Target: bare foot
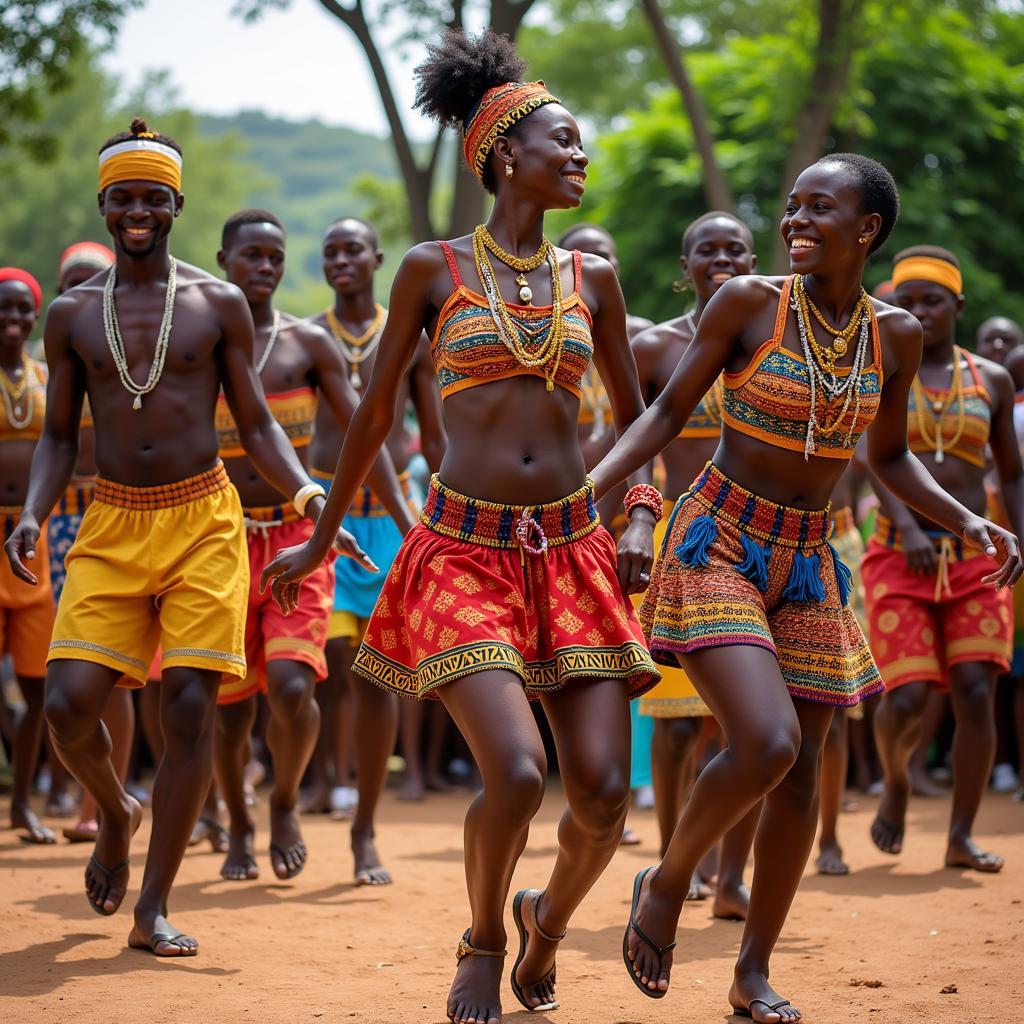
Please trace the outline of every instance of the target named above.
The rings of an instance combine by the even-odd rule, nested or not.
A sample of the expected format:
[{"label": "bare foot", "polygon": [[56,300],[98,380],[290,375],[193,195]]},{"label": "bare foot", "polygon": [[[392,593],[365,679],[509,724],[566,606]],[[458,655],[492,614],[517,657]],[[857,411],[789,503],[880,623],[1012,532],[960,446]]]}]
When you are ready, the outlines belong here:
[{"label": "bare foot", "polygon": [[204,840],[209,841],[213,853],[227,853],[230,846],[230,834],[219,822],[212,818],[206,817],[200,817],[194,826],[188,842],[189,847],[201,844]]},{"label": "bare foot", "polygon": [[182,956],[196,956],[200,950],[197,940],[180,932],[170,924],[162,914],[147,914],[136,908],[136,920],[128,938],[128,944],[131,948],[149,951],[158,957],[170,958]]},{"label": "bare foot", "polygon": [[729,995],[729,1001],[738,1015],[748,1016],[758,1024],[790,1024],[801,1019],[803,1014],[777,993],[769,984],[766,976],[759,973],[735,974]]},{"label": "bare foot", "polygon": [[[565,933],[556,935],[538,923],[538,909],[543,897],[543,891],[527,889],[517,893],[513,913],[520,936],[521,945],[520,958],[514,966],[511,979],[513,990],[521,1003],[531,1011],[544,1011],[557,1009],[559,1005],[555,997],[556,970],[555,957],[558,945]],[[538,979],[530,981],[523,979]]]},{"label": "bare foot", "polygon": [[285,880],[294,877],[303,870],[308,854],[298,821],[298,816],[294,807],[283,809],[275,807],[272,800],[270,811],[270,820],[271,836],[270,851],[273,870],[278,879]]},{"label": "bare foot", "polygon": [[837,841],[827,842],[822,841],[819,845],[819,855],[815,863],[819,874],[828,875],[844,876],[849,874],[849,868],[843,859],[842,850]]},{"label": "bare foot", "polygon": [[950,837],[945,858],[945,866],[950,868],[963,867],[986,873],[997,873],[1002,869],[1004,862],[1003,858],[995,854],[981,850],[969,837],[957,840]]},{"label": "bare foot", "polygon": [[93,910],[104,915],[112,915],[117,911],[126,893],[129,877],[128,858],[131,839],[140,826],[142,818],[142,808],[134,798],[126,796],[127,804],[123,815],[106,815],[100,825],[93,852],[85,870],[85,886],[87,898]]},{"label": "bare foot", "polygon": [[909,779],[905,776],[900,780],[887,780],[879,805],[878,811],[870,829],[872,841],[880,851],[894,855],[898,854],[902,851],[906,813],[909,795]]},{"label": "bare foot", "polygon": [[713,893],[711,887],[702,879],[699,871],[695,871],[692,876],[687,894],[685,898],[689,901],[703,901],[709,898]]},{"label": "bare foot", "polygon": [[406,769],[397,794],[397,799],[406,802],[418,802],[424,800],[426,788],[422,776],[418,773],[411,773]]},{"label": "bare foot", "polygon": [[223,879],[233,881],[256,880],[259,876],[259,869],[254,856],[254,823],[247,821],[245,830],[239,833],[231,833],[227,853],[219,873]]},{"label": "bare foot", "polygon": [[67,791],[59,793],[55,796],[51,794],[45,806],[45,812],[46,816],[68,819],[75,817],[78,812],[78,803]]},{"label": "bare foot", "polygon": [[447,1002],[447,1017],[455,1024],[500,1024],[502,1014],[499,993],[504,956],[464,956],[459,962]]},{"label": "bare foot", "polygon": [[374,841],[374,834],[372,828],[365,830],[358,830],[353,826],[351,833],[351,843],[355,861],[355,880],[357,885],[387,885],[393,882],[391,874],[381,863]]},{"label": "bare foot", "polygon": [[[664,992],[668,990],[673,957],[673,951],[664,947],[674,944],[674,938],[682,908],[679,901],[651,893],[651,880],[656,880],[657,868],[645,871],[626,938],[626,951],[634,974],[647,990]],[[666,951],[660,958],[656,949],[642,939],[634,926],[634,921],[651,940]]]},{"label": "bare foot", "polygon": [[66,840],[71,843],[95,842],[99,829],[99,823],[98,819],[79,820],[76,825],[63,828],[62,833]]},{"label": "bare foot", "polygon": [[10,828],[15,829],[20,828],[25,830],[25,834],[19,836],[22,842],[35,845],[48,845],[56,842],[56,837],[52,830],[43,825],[27,803],[12,804],[10,810]]},{"label": "bare foot", "polygon": [[712,913],[713,917],[726,920],[742,921],[746,919],[750,895],[749,888],[744,884],[733,886],[725,886],[720,881],[712,906]]}]

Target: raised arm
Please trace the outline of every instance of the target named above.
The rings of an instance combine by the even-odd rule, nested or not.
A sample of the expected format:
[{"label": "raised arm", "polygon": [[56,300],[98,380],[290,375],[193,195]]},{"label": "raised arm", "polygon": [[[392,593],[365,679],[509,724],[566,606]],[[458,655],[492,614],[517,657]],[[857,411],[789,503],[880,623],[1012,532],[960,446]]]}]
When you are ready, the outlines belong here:
[{"label": "raised arm", "polygon": [[[323,330],[311,324],[303,324],[301,328],[303,344],[314,360],[317,387],[343,431],[347,434],[354,413],[359,403],[359,396],[350,383],[344,362],[337,348]],[[368,484],[379,497],[403,535],[415,524],[415,518],[410,510],[397,477],[392,459],[386,447],[382,447],[366,478]]]},{"label": "raised arm", "polygon": [[77,307],[77,297],[58,298],[48,311],[44,332],[45,353],[49,372],[44,427],[34,452],[25,502],[19,522],[6,543],[5,548],[13,573],[20,579],[33,585],[39,581],[24,563],[34,559],[41,523],[45,520],[70,481],[77,457],[79,428],[85,390],[83,367],[70,346],[70,326]]},{"label": "raised arm", "polygon": [[890,357],[878,412],[868,432],[868,457],[871,470],[884,487],[897,499],[1001,562],[1000,570],[984,578],[998,587],[1013,586],[1022,570],[1017,537],[974,514],[940,487],[907,447],[907,419],[910,388],[920,362],[922,339],[922,328],[914,317],[902,310],[891,310],[885,316],[885,337]]},{"label": "raised arm", "polygon": [[410,374],[410,397],[416,413],[420,436],[420,449],[431,473],[438,471],[447,446],[447,437],[444,421],[441,396],[427,338],[424,333],[418,345]]}]

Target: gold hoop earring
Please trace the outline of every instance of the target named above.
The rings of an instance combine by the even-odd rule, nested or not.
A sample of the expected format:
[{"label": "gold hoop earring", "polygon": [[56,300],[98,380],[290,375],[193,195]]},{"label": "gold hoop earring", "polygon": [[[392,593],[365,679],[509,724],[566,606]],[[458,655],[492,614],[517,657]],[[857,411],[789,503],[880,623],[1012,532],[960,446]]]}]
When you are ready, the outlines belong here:
[{"label": "gold hoop earring", "polygon": [[505,174],[508,179],[510,179],[513,177],[514,171],[512,164],[505,164]]},{"label": "gold hoop earring", "polygon": [[866,244],[869,240],[869,238],[864,236],[860,236],[862,237],[859,237],[859,243],[862,244]]}]

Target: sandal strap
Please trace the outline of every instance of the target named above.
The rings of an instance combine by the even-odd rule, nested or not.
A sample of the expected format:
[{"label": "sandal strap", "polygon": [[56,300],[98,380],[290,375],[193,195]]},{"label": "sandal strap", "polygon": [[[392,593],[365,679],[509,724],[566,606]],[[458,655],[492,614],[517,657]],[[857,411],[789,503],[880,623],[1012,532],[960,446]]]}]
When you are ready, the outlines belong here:
[{"label": "sandal strap", "polygon": [[456,959],[459,962],[468,957],[474,956],[495,957],[506,957],[508,953],[507,949],[499,951],[482,949],[474,946],[469,941],[471,929],[467,928],[460,940],[456,952]]},{"label": "sandal strap", "polygon": [[557,943],[563,940],[567,934],[567,930],[563,929],[559,935],[555,936],[549,934],[540,926],[537,914],[537,906],[544,894],[541,891],[536,898],[531,903],[531,912],[532,922],[537,933],[541,938],[548,942]]},{"label": "sandal strap", "polygon": [[656,952],[659,958],[663,957],[666,953],[674,949],[676,945],[676,941],[674,940],[664,946],[660,946],[651,939],[636,922],[635,918],[632,914],[630,917],[630,926],[643,942]]},{"label": "sandal strap", "polygon": [[790,1001],[784,999],[772,1004],[765,999],[761,998],[756,998],[751,1000],[748,1006],[748,1011],[751,1010],[754,1004],[759,1003],[767,1007],[770,1012],[774,1012],[783,1007],[791,1005]]}]

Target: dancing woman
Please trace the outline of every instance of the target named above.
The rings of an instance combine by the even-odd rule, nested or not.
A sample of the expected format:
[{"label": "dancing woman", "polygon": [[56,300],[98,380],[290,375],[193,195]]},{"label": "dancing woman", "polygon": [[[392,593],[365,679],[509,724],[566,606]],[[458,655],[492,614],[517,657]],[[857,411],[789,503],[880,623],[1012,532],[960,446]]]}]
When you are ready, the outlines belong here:
[{"label": "dancing woman", "polygon": [[[619,843],[627,806],[629,771],[629,697],[643,692],[659,678],[623,589],[636,589],[652,564],[651,529],[661,510],[645,488],[622,540],[618,577],[614,543],[599,523],[577,436],[581,381],[592,355],[608,388],[616,427],[623,431],[644,409],[627,339],[624,304],[613,269],[606,260],[557,250],[542,235],[545,211],[580,205],[588,165],[575,118],[539,83],[523,83],[524,66],[507,39],[489,33],[475,40],[454,32],[446,35],[418,70],[418,106],[441,122],[462,127],[466,160],[496,201],[487,223],[465,238],[417,245],[405,257],[394,282],[389,315],[366,393],[351,422],[329,496],[325,522],[340,522],[394,420],[396,393],[423,329],[431,336],[450,440],[438,475],[433,478],[421,521],[406,537],[367,627],[355,664],[358,672],[406,696],[440,698],[471,746],[484,784],[465,821],[466,871],[473,920],[460,942],[447,1011],[452,1021],[497,1024],[505,937],[502,907],[543,793],[547,764],[528,698],[540,698],[554,734],[568,805],[559,827],[559,854],[546,889],[520,891],[513,902],[520,950],[511,974],[512,991],[527,1010],[554,1006],[555,954],[570,917],[607,864]],[[306,545],[282,551],[264,575],[285,607],[292,605],[298,581],[328,555],[331,538],[318,529]]]},{"label": "dancing woman", "polygon": [[921,354],[921,327],[911,315],[870,299],[860,283],[867,256],[885,241],[898,215],[899,195],[890,173],[874,160],[853,154],[832,154],[802,172],[788,197],[781,226],[794,276],[784,278],[742,277],[725,283],[703,312],[695,337],[665,390],[593,473],[599,494],[662,450],[675,437],[715,379],[723,373],[723,433],[719,450],[675,508],[668,538],[640,614],[657,659],[680,659],[725,732],[727,747],[702,771],[661,863],[638,874],[622,952],[631,976],[642,992],[657,999],[667,992],[677,922],[693,871],[704,852],[763,797],[748,915],[729,1000],[735,1010],[763,1024],[798,1020],[802,1014],[769,985],[769,961],[809,854],[817,818],[821,749],[835,708],[853,706],[883,687],[848,600],[849,574],[827,543],[830,495],[868,425],[867,452],[874,472],[898,498],[1003,564],[984,578],[997,587],[1012,585],[1022,573],[1017,538],[970,511],[940,488],[907,448],[907,403]]}]

